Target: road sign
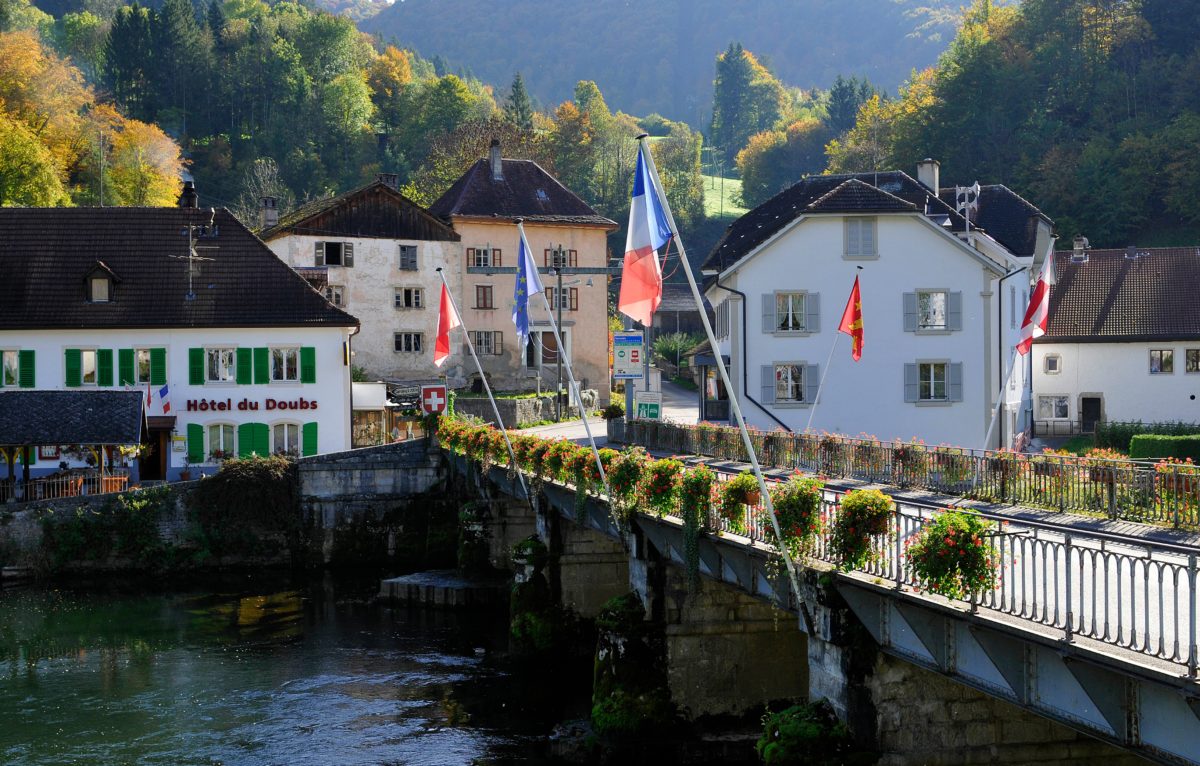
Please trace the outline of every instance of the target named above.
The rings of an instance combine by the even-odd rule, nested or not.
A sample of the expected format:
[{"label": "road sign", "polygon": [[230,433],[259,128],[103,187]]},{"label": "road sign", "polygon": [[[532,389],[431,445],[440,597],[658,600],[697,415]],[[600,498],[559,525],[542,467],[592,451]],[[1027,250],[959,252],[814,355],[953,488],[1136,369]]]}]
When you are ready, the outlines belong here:
[{"label": "road sign", "polygon": [[426,385],[421,388],[420,398],[422,409],[426,414],[440,414],[446,409],[447,401],[447,389],[445,385]]},{"label": "road sign", "polygon": [[641,332],[614,333],[613,340],[614,368],[614,378],[621,380],[638,380],[643,378],[644,348],[644,338]]},{"label": "road sign", "polygon": [[660,392],[651,392],[639,391],[635,393],[635,406],[636,418],[641,419],[660,420],[662,413],[662,396]]}]

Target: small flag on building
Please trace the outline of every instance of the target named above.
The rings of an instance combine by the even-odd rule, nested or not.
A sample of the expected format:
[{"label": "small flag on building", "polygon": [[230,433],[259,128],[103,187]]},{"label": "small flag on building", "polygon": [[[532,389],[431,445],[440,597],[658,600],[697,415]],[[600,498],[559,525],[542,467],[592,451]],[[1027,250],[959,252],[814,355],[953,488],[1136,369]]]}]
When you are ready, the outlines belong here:
[{"label": "small flag on building", "polygon": [[171,407],[169,399],[169,385],[164,385],[158,392],[164,415],[170,412]]},{"label": "small flag on building", "polygon": [[530,296],[544,291],[531,250],[525,237],[523,227],[519,227],[520,237],[512,317],[516,330],[519,351],[524,349],[529,335],[529,306]]},{"label": "small flag on building", "polygon": [[147,393],[145,406],[148,411],[151,408],[153,400],[152,390],[149,381],[147,381]]},{"label": "small flag on building", "polygon": [[655,186],[643,155],[645,147],[643,143],[639,148],[632,197],[618,304],[618,311],[648,327],[652,325],[654,313],[661,302],[663,277],[657,250],[669,241],[672,234],[660,200],[659,191]]},{"label": "small flag on building", "polygon": [[853,287],[838,328],[839,332],[846,333],[852,337],[852,358],[856,361],[861,360],[864,342],[863,321],[859,280],[856,275]]},{"label": "small flag on building", "polygon": [[438,324],[434,352],[434,364],[439,368],[450,355],[450,331],[455,328],[461,326],[461,321],[451,302],[447,285],[443,283],[440,301]]},{"label": "small flag on building", "polygon": [[1050,289],[1055,280],[1053,266],[1054,252],[1051,248],[1047,254],[1037,282],[1034,288],[1020,331],[1020,340],[1016,348],[1019,354],[1024,355],[1030,351],[1034,339],[1045,334],[1048,323]]}]

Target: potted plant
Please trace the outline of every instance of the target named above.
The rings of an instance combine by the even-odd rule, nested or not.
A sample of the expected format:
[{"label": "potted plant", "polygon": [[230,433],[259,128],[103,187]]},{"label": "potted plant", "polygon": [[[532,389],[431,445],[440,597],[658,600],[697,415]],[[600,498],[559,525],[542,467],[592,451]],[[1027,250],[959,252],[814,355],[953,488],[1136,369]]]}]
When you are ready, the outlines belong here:
[{"label": "potted plant", "polygon": [[842,470],[842,460],[844,456],[844,444],[838,437],[832,434],[824,433],[820,438],[818,446],[819,459],[823,472],[840,474]]},{"label": "potted plant", "polygon": [[569,460],[576,450],[576,445],[564,439],[553,440],[546,453],[543,465],[544,478],[553,481],[566,481],[570,478],[566,468]]},{"label": "potted plant", "polygon": [[1124,454],[1108,448],[1092,448],[1084,455],[1088,469],[1090,481],[1103,484],[1110,485],[1115,482],[1117,469],[1126,467],[1128,463]]},{"label": "potted plant", "polygon": [[699,465],[685,470],[682,477],[679,491],[680,511],[684,524],[684,558],[689,590],[695,591],[699,583],[699,536],[707,521],[712,502],[713,489],[717,481],[715,473],[705,465]]},{"label": "potted plant", "polygon": [[991,537],[995,525],[976,514],[947,510],[925,525],[908,545],[907,559],[913,573],[928,590],[952,598],[963,599],[973,594],[991,590],[996,586],[998,556]]},{"label": "potted plant", "polygon": [[179,475],[181,481],[191,481],[191,459],[189,454],[185,452],[183,457],[184,463]]},{"label": "potted plant", "polygon": [[839,567],[844,570],[860,568],[879,557],[873,543],[873,538],[888,531],[893,509],[893,500],[879,490],[852,490],[841,499],[839,512],[834,523],[830,543],[831,551],[839,561]]},{"label": "potted plant", "polygon": [[640,488],[642,498],[648,508],[661,518],[677,509],[677,495],[683,464],[678,460],[671,458],[662,458],[648,463],[645,467]]},{"label": "potted plant", "polygon": [[1185,506],[1195,506],[1200,499],[1200,467],[1196,466],[1190,457],[1182,461],[1174,458],[1167,458],[1157,462],[1155,466],[1155,475],[1160,502],[1181,504]]},{"label": "potted plant", "polygon": [[218,449],[211,450],[209,457],[210,461],[213,462],[222,463],[234,457],[233,450]]},{"label": "potted plant", "polygon": [[924,479],[928,463],[928,458],[925,445],[915,437],[909,442],[897,440],[893,443],[893,466],[896,477],[895,482],[901,486],[908,486]]},{"label": "potted plant", "polygon": [[609,486],[613,494],[612,499],[620,516],[625,516],[633,507],[637,499],[637,492],[640,485],[645,467],[650,460],[644,448],[633,447],[619,452],[608,469]]},{"label": "potted plant", "polygon": [[771,488],[772,505],[779,525],[783,542],[795,555],[818,530],[823,497],[823,483],[816,479],[795,475],[787,481],[775,484]]},{"label": "potted plant", "polygon": [[752,472],[744,471],[721,485],[719,493],[718,508],[719,515],[733,526],[736,531],[741,531],[745,529],[745,506],[757,506],[761,501],[761,491],[756,477]]}]

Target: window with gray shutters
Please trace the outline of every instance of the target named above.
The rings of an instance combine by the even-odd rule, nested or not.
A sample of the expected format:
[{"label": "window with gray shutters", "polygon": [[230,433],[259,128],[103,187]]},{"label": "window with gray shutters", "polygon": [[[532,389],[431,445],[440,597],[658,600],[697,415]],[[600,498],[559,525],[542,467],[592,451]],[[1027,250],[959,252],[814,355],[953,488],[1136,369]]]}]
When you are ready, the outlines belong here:
[{"label": "window with gray shutters", "polygon": [[354,267],[354,247],[352,243],[346,242],[335,242],[328,241],[315,243],[315,266],[333,266]]},{"label": "window with gray shutters", "polygon": [[877,218],[857,216],[846,218],[844,226],[844,257],[849,259],[860,258],[878,258],[876,231],[877,233]]},{"label": "window with gray shutters", "polygon": [[819,294],[802,291],[779,291],[762,295],[763,326],[762,331],[768,334],[809,334],[819,332]]},{"label": "window with gray shutters", "polygon": [[904,393],[906,402],[921,403],[945,403],[962,401],[963,392],[962,379],[962,363],[938,360],[904,364]]},{"label": "window with gray shutters", "polygon": [[812,404],[816,399],[819,382],[818,365],[797,361],[795,362],[779,362],[761,367],[761,391],[762,403],[779,405],[800,404]]},{"label": "window with gray shutters", "polygon": [[398,245],[398,266],[399,270],[412,271],[418,270],[417,261],[417,247],[413,245]]},{"label": "window with gray shutters", "polygon": [[922,289],[916,291],[902,294],[904,328],[905,332],[930,333],[962,331],[962,292],[937,289]]}]

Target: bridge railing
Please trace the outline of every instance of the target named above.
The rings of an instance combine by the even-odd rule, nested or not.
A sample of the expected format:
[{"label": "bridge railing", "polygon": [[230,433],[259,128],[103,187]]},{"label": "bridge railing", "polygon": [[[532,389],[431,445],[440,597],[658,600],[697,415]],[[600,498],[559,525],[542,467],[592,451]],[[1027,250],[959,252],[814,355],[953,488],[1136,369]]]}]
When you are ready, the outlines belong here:
[{"label": "bridge railing", "polygon": [[[944,445],[930,447],[919,442],[882,441],[829,434],[803,434],[781,431],[752,431],[751,438],[760,460],[766,466],[797,469],[823,476],[850,478],[1008,504],[1103,516],[1108,518],[1173,525],[1178,528],[1200,529],[1200,468],[1187,464],[1154,463],[1115,459],[970,449]],[[617,419],[608,422],[610,440],[644,446],[648,449],[745,462],[749,460],[736,428],[706,424],[692,426],[658,421]]]},{"label": "bridge railing", "polygon": [[[991,538],[999,562],[995,589],[973,595],[970,608],[1001,613],[1055,630],[1068,643],[1082,637],[1182,666],[1190,680],[1197,679],[1197,616],[1200,609],[1200,594],[1197,589],[1197,550],[1092,532],[1080,533],[1036,522],[1017,521],[985,512],[978,515],[995,522]],[[862,571],[900,588],[920,592],[926,585],[914,575],[906,554],[909,542],[945,508],[898,500],[888,532],[871,540],[875,557]],[[743,518],[730,520],[710,512],[707,529],[775,546],[776,539],[762,504],[746,507]],[[819,531],[803,551],[806,557],[837,566],[830,543],[831,531],[839,513],[843,491],[825,488]],[[718,481],[727,481],[735,474],[718,470]]]}]

